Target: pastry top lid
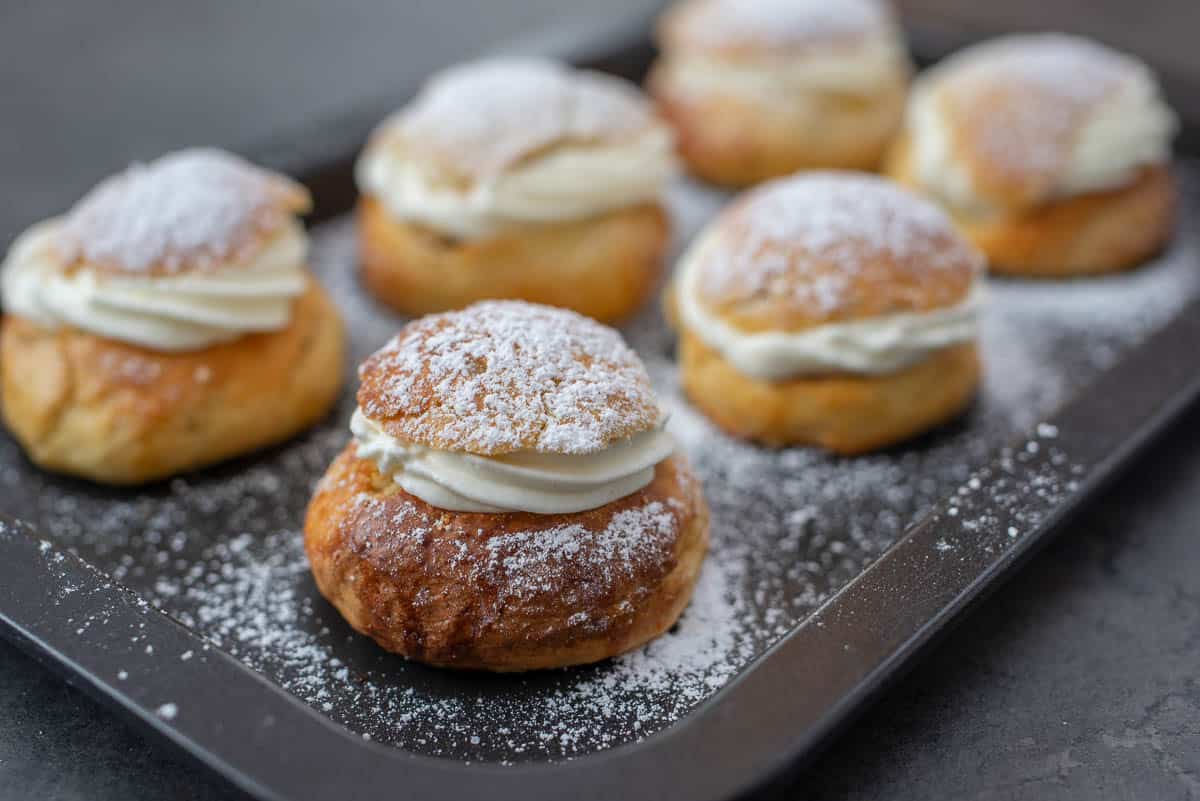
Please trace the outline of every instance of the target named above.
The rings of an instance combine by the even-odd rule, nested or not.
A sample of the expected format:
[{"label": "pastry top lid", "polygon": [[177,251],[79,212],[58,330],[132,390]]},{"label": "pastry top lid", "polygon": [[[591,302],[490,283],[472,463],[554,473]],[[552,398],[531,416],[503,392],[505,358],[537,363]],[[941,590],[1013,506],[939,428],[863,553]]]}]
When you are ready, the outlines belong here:
[{"label": "pastry top lid", "polygon": [[384,122],[372,142],[372,147],[398,147],[434,160],[447,171],[471,179],[502,171],[526,159],[562,144],[602,144],[626,141],[661,125],[649,102],[632,83],[596,72],[576,70],[553,61],[532,59],[498,59],[461,65],[435,75],[412,103]]},{"label": "pastry top lid", "polygon": [[166,275],[219,269],[255,253],[298,214],[308,211],[311,201],[306,189],[286,177],[257,167],[231,154],[215,149],[188,149],[171,153],[147,164],[136,164],[94,186],[57,224],[55,248],[68,266],[83,265],[106,272],[147,275]]},{"label": "pastry top lid", "polygon": [[659,37],[666,50],[706,51],[734,55],[766,51],[785,51],[853,45],[893,24],[891,10],[885,0],[681,0],[663,16],[659,26]]},{"label": "pastry top lid", "polygon": [[360,368],[359,407],[387,434],[402,441],[434,449],[492,456],[521,451],[563,454],[586,454],[660,425],[662,413],[641,360],[616,331],[571,311],[517,301],[488,301],[458,311],[428,316],[407,324],[391,342],[367,359]]},{"label": "pastry top lid", "polygon": [[1146,91],[1157,95],[1157,84],[1148,68],[1140,61],[1091,40],[1063,34],[1045,33],[1005,36],[967,48],[943,62],[921,81],[920,91],[934,93],[930,98],[947,122],[953,152],[968,163],[986,190],[1020,203],[1024,196],[1041,197],[1067,165],[1083,128],[1121,89],[1137,84]]},{"label": "pastry top lid", "polygon": [[826,323],[948,307],[966,299],[983,265],[981,255],[957,233],[949,218],[935,205],[881,178],[853,172],[812,172],[767,183],[742,195],[709,226],[689,258],[695,258],[697,300],[739,329],[795,331]]}]

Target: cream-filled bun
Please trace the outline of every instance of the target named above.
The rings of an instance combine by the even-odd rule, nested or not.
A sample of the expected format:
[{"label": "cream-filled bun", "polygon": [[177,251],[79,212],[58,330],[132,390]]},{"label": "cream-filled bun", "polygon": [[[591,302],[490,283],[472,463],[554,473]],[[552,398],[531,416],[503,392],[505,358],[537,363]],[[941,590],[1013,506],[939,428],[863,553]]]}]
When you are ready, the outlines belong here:
[{"label": "cream-filled bun", "polygon": [[305,525],[306,546],[318,587],[354,628],[408,658],[437,665],[503,671],[538,669],[597,661],[640,645],[671,627],[687,603],[708,543],[708,514],[699,486],[663,426],[664,417],[642,364],[616,332],[573,312],[514,301],[498,301],[418,319],[361,366],[357,409],[350,423],[353,439],[318,485]]},{"label": "cream-filled bun", "polygon": [[658,36],[662,55],[651,73],[650,90],[677,131],[680,151],[694,174],[720,184],[743,185],[812,168],[876,169],[902,118],[910,66],[905,44],[886,0],[680,0],[662,17]]},{"label": "cream-filled bun", "polygon": [[672,305],[680,333],[681,380],[692,401],[722,427],[736,435],[774,445],[815,444],[847,455],[884,447],[928,429],[959,413],[973,397],[980,376],[976,344],[979,310],[983,295],[980,254],[958,235],[949,219],[936,206],[882,179],[855,173],[817,172],[770,182],[739,197],[703,232],[680,260],[673,283]]},{"label": "cream-filled bun", "polygon": [[7,424],[33,461],[52,469],[107,483],[140,483],[208,464],[288,437],[318,419],[333,404],[340,384],[343,334],[337,311],[306,270],[307,236],[296,216],[310,206],[304,187],[218,150],[179,151],[104,180],[64,215],[34,226],[12,243],[0,276],[5,316],[2,335],[3,413]]},{"label": "cream-filled bun", "polygon": [[495,60],[458,66],[432,78],[414,101],[380,126],[358,162],[356,173],[361,194],[360,225],[364,279],[369,288],[388,304],[408,313],[424,313],[461,307],[488,298],[517,298],[572,308],[596,318],[611,319],[627,314],[643,302],[658,276],[670,226],[659,200],[677,170],[671,132],[633,85],[618,78],[539,60]]},{"label": "cream-filled bun", "polygon": [[999,271],[1037,275],[1059,275],[1112,270],[1135,265],[1161,246],[1170,233],[1174,194],[1167,168],[1177,121],[1164,100],[1153,74],[1141,61],[1086,39],[1060,34],[1011,35],[967,48],[926,72],[914,86],[905,131],[888,160],[892,176],[942,202]]}]

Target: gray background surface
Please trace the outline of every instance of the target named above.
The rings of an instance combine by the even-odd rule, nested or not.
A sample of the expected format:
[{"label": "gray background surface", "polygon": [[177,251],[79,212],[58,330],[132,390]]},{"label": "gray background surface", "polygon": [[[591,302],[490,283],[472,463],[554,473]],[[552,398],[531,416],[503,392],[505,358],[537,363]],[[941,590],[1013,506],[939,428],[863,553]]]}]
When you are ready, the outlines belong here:
[{"label": "gray background surface", "polygon": [[[771,788],[770,797],[829,799],[1200,799],[1200,583],[1200,414],[1194,411],[1014,581],[991,598],[807,771]],[[0,7],[0,237],[65,206],[98,178],[130,161],[187,144],[244,145],[409,85],[424,73],[502,40],[569,22],[573,30],[656,5],[652,0],[484,0],[304,2],[138,2],[134,0],[9,2]],[[241,799],[225,782],[184,762],[169,748],[141,738],[116,717],[10,646],[0,643],[0,799]],[[1031,26],[1029,14],[1041,13],[1049,24],[1087,30],[1143,50],[1169,67],[1200,77],[1193,0],[1130,3],[1071,0],[1015,0],[998,6],[939,0],[907,0],[930,23],[957,31],[979,23]]]}]

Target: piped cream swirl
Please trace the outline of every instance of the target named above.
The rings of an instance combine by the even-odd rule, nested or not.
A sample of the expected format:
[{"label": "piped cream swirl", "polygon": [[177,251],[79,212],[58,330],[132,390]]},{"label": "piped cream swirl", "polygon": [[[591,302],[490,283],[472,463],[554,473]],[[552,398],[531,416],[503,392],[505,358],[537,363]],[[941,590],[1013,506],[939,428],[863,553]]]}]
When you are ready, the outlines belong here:
[{"label": "piped cream swirl", "polygon": [[503,170],[482,176],[465,185],[441,173],[435,161],[407,156],[384,141],[367,150],[357,166],[356,175],[360,190],[379,199],[396,219],[415,221],[452,236],[479,237],[517,226],[580,219],[658,199],[671,179],[678,173],[671,134],[663,127],[657,127],[625,142],[564,144]]},{"label": "piped cream swirl", "polygon": [[371,460],[383,475],[390,475],[402,489],[435,507],[456,512],[564,514],[581,512],[602,506],[640,490],[652,482],[656,465],[671,455],[676,444],[661,426],[634,436],[597,453],[582,455],[523,452],[491,457],[432,449],[400,440],[389,435],[357,408],[350,423],[359,458]]},{"label": "piped cream swirl", "polygon": [[279,330],[290,324],[292,301],[306,290],[309,280],[306,273],[307,237],[298,221],[290,223],[247,261],[215,269],[160,276],[134,273],[118,274],[82,266],[67,270],[55,243],[59,220],[51,220],[31,228],[15,241],[0,271],[0,289],[5,310],[52,328],[65,324],[96,335],[162,351],[189,351],[228,341],[249,333]]},{"label": "piped cream swirl", "polygon": [[757,379],[775,381],[833,371],[875,375],[894,372],[918,363],[941,349],[976,339],[979,313],[984,295],[983,283],[977,281],[963,302],[927,312],[898,313],[865,319],[823,324],[797,332],[764,331],[751,333],[738,330],[706,309],[698,289],[704,250],[713,244],[716,231],[701,239],[681,260],[676,281],[678,312],[687,329],[729,361],[739,372]]}]

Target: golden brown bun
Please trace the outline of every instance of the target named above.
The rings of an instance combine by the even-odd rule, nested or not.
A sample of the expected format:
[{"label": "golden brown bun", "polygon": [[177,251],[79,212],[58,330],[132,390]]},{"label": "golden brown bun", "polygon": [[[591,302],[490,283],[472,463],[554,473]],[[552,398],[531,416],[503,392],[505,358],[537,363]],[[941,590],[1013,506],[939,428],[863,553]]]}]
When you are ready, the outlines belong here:
[{"label": "golden brown bun", "polygon": [[832,368],[817,374],[783,364],[750,365],[749,375],[723,355],[725,328],[745,335],[806,332],[824,326],[886,318],[893,315],[933,313],[969,302],[982,266],[981,255],[957,233],[951,220],[935,205],[879,177],[854,173],[813,172],[769,182],[746,193],[717,217],[684,257],[667,301],[667,317],[679,324],[681,383],[694,404],[730,433],[773,445],[812,444],[848,455],[886,446],[915,435],[957,414],[971,399],[980,378],[976,346],[971,343],[936,350],[915,364],[883,375]]},{"label": "golden brown bun", "polygon": [[[1054,33],[1005,35],[964,48],[923,74],[913,89],[910,118],[913,135],[930,136],[933,151],[945,150],[944,158],[960,176],[956,180],[969,202],[957,198],[958,205],[1000,210],[1013,217],[1032,212],[1057,199],[1069,182],[1073,162],[1087,149],[1096,149],[1098,141],[1087,132],[1098,126],[1119,143],[1122,117],[1137,117],[1149,142],[1126,141],[1126,146],[1144,148],[1160,135],[1165,151],[1173,124],[1153,76],[1141,61],[1086,38]],[[1097,161],[1098,151],[1088,160]]]},{"label": "golden brown bun", "polygon": [[565,146],[621,146],[656,130],[661,125],[650,103],[632,82],[611,74],[574,68],[553,60],[503,57],[459,64],[432,76],[412,102],[386,119],[371,136],[366,152],[386,150],[400,163],[419,164],[445,182],[465,190],[479,180],[495,176]]},{"label": "golden brown bun", "polygon": [[[1051,201],[1025,211],[979,215],[948,209],[961,231],[987,256],[992,272],[1031,277],[1065,277],[1113,272],[1138,266],[1164,246],[1172,234],[1177,194],[1167,166],[1145,167],[1136,179],[1126,187]],[[912,167],[911,144],[904,138],[899,139],[888,156],[888,176],[920,192]]]},{"label": "golden brown bun", "polygon": [[394,219],[377,199],[364,195],[357,210],[363,281],[370,291],[387,304],[404,313],[416,315],[461,308],[479,300],[501,298],[525,300],[572,309],[598,320],[609,321],[628,316],[645,302],[658,283],[670,234],[669,218],[658,204],[645,204],[582,220],[528,227],[476,240],[458,241],[441,236],[427,227]]},{"label": "golden brown bun", "polygon": [[693,403],[730,434],[775,446],[803,444],[819,446],[839,454],[854,455],[880,449],[910,438],[955,417],[970,404],[980,379],[980,364],[975,344],[945,348],[906,370],[884,375],[835,374],[803,377],[780,381],[762,381],[743,374],[686,328],[680,339],[681,384]]},{"label": "golden brown bun", "polygon": [[[697,483],[681,460],[674,457],[658,465],[654,481],[641,491],[592,511],[563,515],[455,513],[436,509],[400,489],[370,462],[357,458],[352,444],[332,463],[309,508],[305,525],[305,545],[318,588],[356,630],[373,638],[382,648],[436,666],[497,671],[525,671],[595,662],[635,648],[671,628],[690,598],[708,542],[708,512]],[[627,539],[623,547],[611,547],[614,527]],[[581,527],[587,532],[562,533],[566,526]]]},{"label": "golden brown bun", "polygon": [[101,182],[84,196],[57,224],[56,251],[65,272],[84,267],[95,272],[120,276],[156,277],[223,270],[250,260],[284,230],[296,225],[295,216],[311,210],[311,196],[306,188],[285,176],[257,167],[229,153],[213,149],[188,149],[170,153],[146,165],[137,164]]},{"label": "golden brown bun", "polygon": [[562,454],[592,454],[661,425],[662,412],[643,362],[615,330],[568,310],[516,301],[487,301],[463,310],[415,319],[360,366],[357,399],[362,412],[390,437],[431,449],[491,456],[527,451]]},{"label": "golden brown bun", "polygon": [[832,171],[809,173],[772,181],[743,193],[715,218],[682,261],[696,260],[698,300],[708,312],[742,332],[796,332],[826,324],[867,319],[891,314],[930,312],[958,304],[967,298],[982,266],[979,253],[963,240],[948,217],[936,205],[877,176]]},{"label": "golden brown bun", "polygon": [[314,281],[307,292],[295,301],[291,325],[283,331],[248,335],[231,342],[188,353],[164,353],[99,337],[68,327],[49,330],[21,317],[6,315],[0,334],[3,415],[7,425],[33,461],[45,468],[109,484],[139,484],[207,465],[286,439],[320,419],[334,404],[342,381],[344,334],[340,317],[331,300]]},{"label": "golden brown bun", "polygon": [[672,87],[670,61],[660,61],[652,71],[647,87],[659,105],[660,112],[672,125],[676,133],[678,151],[692,174],[715,184],[738,187],[807,169],[829,168],[877,170],[888,143],[902,121],[907,89],[907,74],[899,69],[892,83],[870,96],[812,92],[795,105],[780,103],[770,106],[729,96],[711,95],[697,98]]}]

